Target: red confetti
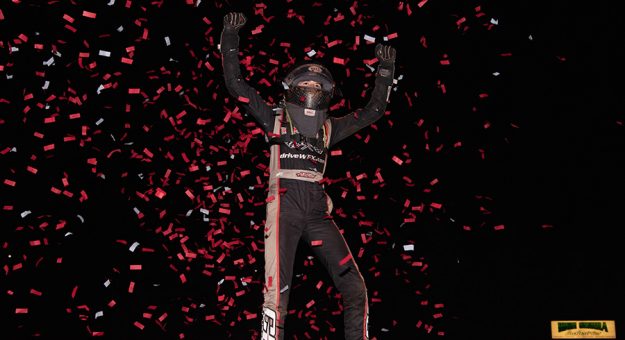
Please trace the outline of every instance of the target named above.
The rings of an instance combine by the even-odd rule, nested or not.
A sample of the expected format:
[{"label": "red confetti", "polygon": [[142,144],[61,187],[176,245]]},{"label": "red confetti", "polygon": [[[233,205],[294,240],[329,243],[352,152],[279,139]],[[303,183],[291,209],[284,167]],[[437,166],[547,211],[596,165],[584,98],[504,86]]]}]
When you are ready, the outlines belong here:
[{"label": "red confetti", "polygon": [[83,11],[82,15],[85,17],[95,19],[96,17],[96,13],[91,12],[87,11]]},{"label": "red confetti", "polygon": [[393,161],[399,165],[402,165],[403,163],[403,161],[398,157],[397,156],[393,156],[392,159]]},{"label": "red confetti", "polygon": [[349,253],[346,257],[341,260],[340,259],[339,265],[341,265],[341,266],[345,264],[351,259],[352,259],[352,255],[350,254]]},{"label": "red confetti", "polygon": [[343,58],[335,57],[333,59],[333,63],[341,65],[345,65],[345,60]]}]

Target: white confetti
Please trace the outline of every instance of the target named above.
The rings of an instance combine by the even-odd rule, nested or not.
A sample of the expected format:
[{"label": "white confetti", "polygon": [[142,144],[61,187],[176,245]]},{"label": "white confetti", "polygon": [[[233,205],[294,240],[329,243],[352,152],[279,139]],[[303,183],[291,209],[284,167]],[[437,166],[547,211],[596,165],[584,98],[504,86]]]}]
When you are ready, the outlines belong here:
[{"label": "white confetti", "polygon": [[414,251],[414,245],[410,244],[406,245],[403,246],[405,252],[406,251]]},{"label": "white confetti", "polygon": [[364,38],[366,41],[375,42],[376,38],[375,40],[375,37],[370,36],[366,34],[365,33]]},{"label": "white confetti", "polygon": [[83,224],[85,220],[84,219],[81,215],[77,215],[77,216],[81,221]]},{"label": "white confetti", "polygon": [[111,53],[108,51],[103,50],[99,50],[99,56],[110,57]]},{"label": "white confetti", "polygon": [[106,4],[109,6],[110,6],[114,5],[116,0],[110,0],[109,3]]},{"label": "white confetti", "polygon": [[167,36],[164,38],[166,45],[166,46],[170,46],[171,44],[170,38]]},{"label": "white confetti", "polygon": [[191,209],[187,211],[186,216],[187,217],[188,217],[192,214],[193,210]]},{"label": "white confetti", "polygon": [[104,286],[107,287],[109,286],[111,282],[110,279],[108,279],[104,282]]},{"label": "white confetti", "polygon": [[494,72],[493,74],[494,76],[498,76],[501,74],[498,72]]},{"label": "white confetti", "polygon": [[201,207],[200,212],[205,215],[209,215],[209,210],[204,208],[202,208]]},{"label": "white confetti", "polygon": [[222,278],[218,283],[218,285],[220,285],[226,280]]},{"label": "white confetti", "polygon": [[101,118],[97,121],[96,122],[95,124],[97,125],[100,125],[104,120],[105,119]]},{"label": "white confetti", "polygon": [[24,218],[30,214],[31,214],[31,211],[29,210],[27,210],[23,212],[19,215],[23,218]]},{"label": "white confetti", "polygon": [[103,316],[103,311],[98,311],[95,315],[95,319],[96,319]]},{"label": "white confetti", "polygon": [[129,250],[132,252],[134,252],[137,247],[138,247],[140,243],[135,241],[130,247]]},{"label": "white confetti", "polygon": [[122,32],[124,29],[122,25],[121,25],[116,29],[118,32]]},{"label": "white confetti", "polygon": [[311,51],[307,52],[308,57],[312,57],[317,53],[313,48]]},{"label": "white confetti", "polygon": [[50,57],[50,59],[49,59],[43,63],[43,64],[47,66],[51,66],[54,62],[54,57]]},{"label": "white confetti", "polygon": [[133,212],[134,210],[135,214],[139,215],[141,213],[139,209],[137,207],[133,207]]},{"label": "white confetti", "polygon": [[50,82],[46,80],[42,88],[43,89],[45,90],[48,89]]},{"label": "white confetti", "polygon": [[498,19],[491,18],[490,23],[496,25],[498,25]]}]

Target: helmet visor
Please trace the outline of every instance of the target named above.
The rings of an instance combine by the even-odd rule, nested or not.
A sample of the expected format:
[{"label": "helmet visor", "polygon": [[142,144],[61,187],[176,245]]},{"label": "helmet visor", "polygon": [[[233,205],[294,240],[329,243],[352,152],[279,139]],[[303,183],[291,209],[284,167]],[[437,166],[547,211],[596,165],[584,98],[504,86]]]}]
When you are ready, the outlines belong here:
[{"label": "helmet visor", "polygon": [[289,89],[286,94],[286,101],[290,103],[310,109],[321,110],[328,108],[332,97],[332,93],[323,89],[312,88],[310,87],[294,86]]}]

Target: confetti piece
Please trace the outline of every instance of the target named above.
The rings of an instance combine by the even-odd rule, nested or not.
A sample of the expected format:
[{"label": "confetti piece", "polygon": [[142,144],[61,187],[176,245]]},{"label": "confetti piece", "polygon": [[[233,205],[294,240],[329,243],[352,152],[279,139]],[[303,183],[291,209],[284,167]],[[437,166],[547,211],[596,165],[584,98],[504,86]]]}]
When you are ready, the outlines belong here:
[{"label": "confetti piece", "polygon": [[402,165],[403,163],[403,161],[398,157],[397,156],[393,156],[392,159],[393,161],[399,165]]},{"label": "confetti piece", "polygon": [[340,259],[339,265],[341,265],[341,266],[347,263],[351,258],[352,260],[352,255],[350,254],[349,253],[346,257],[341,260]]},{"label": "confetti piece", "polygon": [[345,60],[343,58],[335,57],[333,59],[333,63],[341,65],[345,65]]},{"label": "confetti piece", "polygon": [[134,242],[129,249],[132,252],[134,252],[139,245],[139,242]]},{"label": "confetti piece", "polygon": [[435,209],[440,209],[442,206],[442,204],[433,202],[431,204],[430,202],[430,207],[431,207]]},{"label": "confetti piece", "polygon": [[91,12],[84,10],[86,11],[83,11],[82,15],[85,17],[95,19],[96,17],[96,13]]}]

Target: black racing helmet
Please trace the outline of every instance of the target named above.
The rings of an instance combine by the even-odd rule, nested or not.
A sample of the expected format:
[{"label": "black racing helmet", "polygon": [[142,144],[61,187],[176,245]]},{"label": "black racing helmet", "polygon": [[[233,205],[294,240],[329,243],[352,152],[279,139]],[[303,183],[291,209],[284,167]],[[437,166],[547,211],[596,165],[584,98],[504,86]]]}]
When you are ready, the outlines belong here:
[{"label": "black racing helmet", "polygon": [[290,89],[296,87],[299,82],[307,80],[312,80],[320,83],[322,87],[322,90],[329,93],[331,97],[335,96],[342,96],[341,92],[337,87],[332,75],[329,69],[319,63],[308,61],[304,61],[294,66],[285,77],[283,82]]},{"label": "black racing helmet", "polygon": [[[327,109],[332,99],[335,95],[342,95],[338,89],[330,71],[324,66],[318,63],[306,61],[296,65],[293,68],[286,76],[283,83],[288,87],[285,96],[286,102],[310,109]],[[299,82],[308,80],[316,81],[321,84],[321,89],[297,86]]]}]

